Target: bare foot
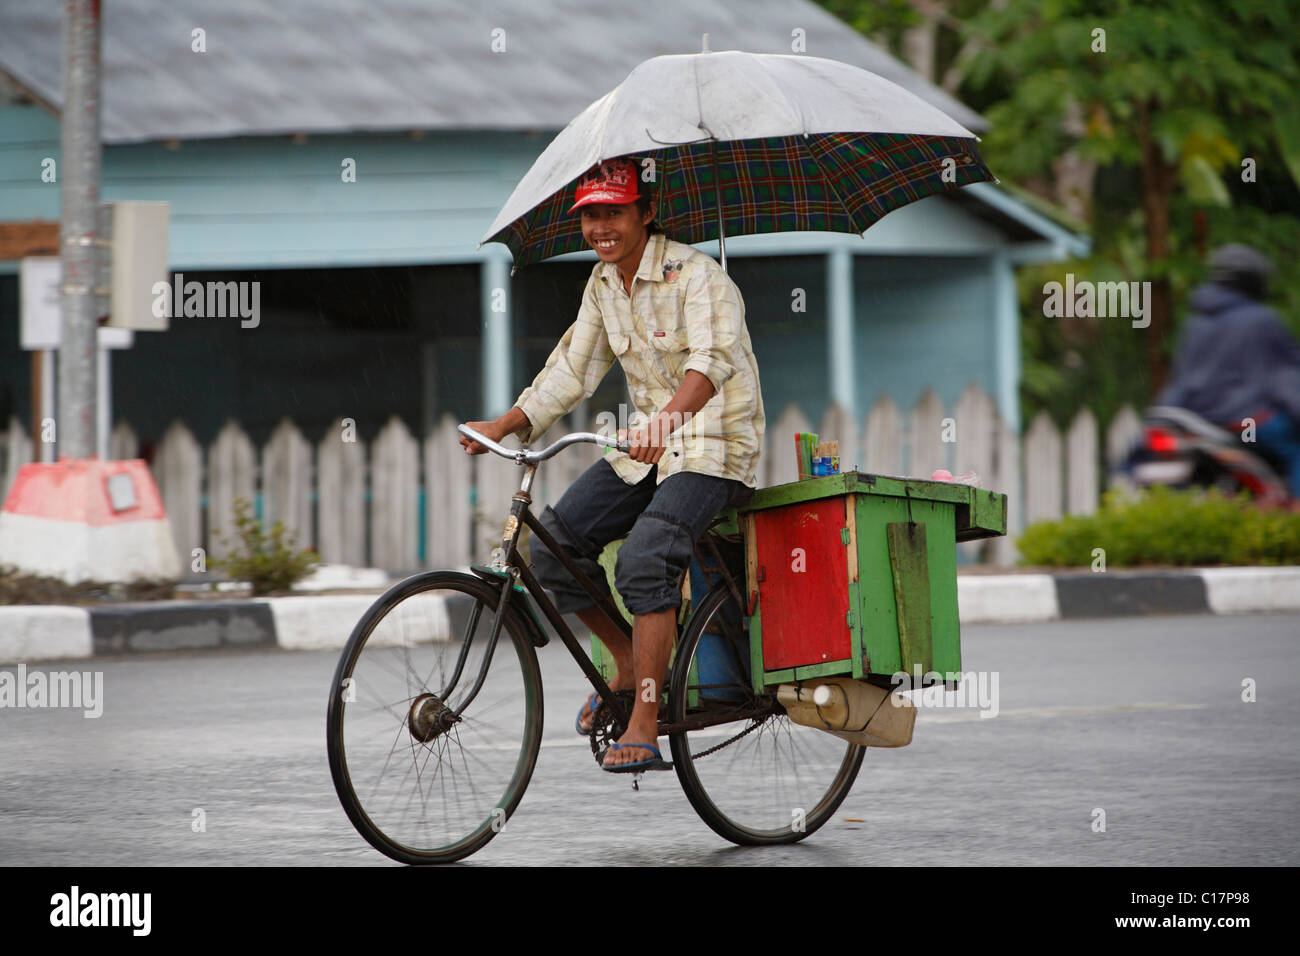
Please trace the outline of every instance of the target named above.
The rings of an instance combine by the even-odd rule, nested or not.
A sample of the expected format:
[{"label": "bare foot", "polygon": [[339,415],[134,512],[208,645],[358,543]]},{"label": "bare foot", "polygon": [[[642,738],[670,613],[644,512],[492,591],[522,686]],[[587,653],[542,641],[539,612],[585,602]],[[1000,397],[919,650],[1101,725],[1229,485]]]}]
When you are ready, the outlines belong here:
[{"label": "bare foot", "polygon": [[630,747],[625,745],[630,743],[643,744],[649,743],[658,747],[657,726],[657,715],[653,714],[649,721],[633,719],[626,732],[616,743],[623,745],[621,749],[608,748],[601,766],[611,767],[627,763],[636,763],[654,758],[654,753],[645,747]]},{"label": "bare foot", "polygon": [[[593,718],[594,718],[594,712],[591,708],[591,696],[589,695],[583,705],[582,713],[578,720],[578,726],[582,729],[584,733],[590,731]],[[631,686],[623,686],[616,678],[610,685],[611,691],[627,690],[631,690]],[[599,703],[595,706],[599,708]]]}]

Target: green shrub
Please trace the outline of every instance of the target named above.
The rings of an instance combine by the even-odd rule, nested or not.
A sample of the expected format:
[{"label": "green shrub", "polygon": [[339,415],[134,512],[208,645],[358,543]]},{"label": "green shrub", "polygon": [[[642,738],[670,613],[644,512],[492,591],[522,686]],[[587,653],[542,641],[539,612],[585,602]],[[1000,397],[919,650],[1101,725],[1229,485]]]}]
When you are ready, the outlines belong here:
[{"label": "green shrub", "polygon": [[1028,527],[1017,542],[1024,564],[1055,566],[1091,566],[1096,548],[1104,549],[1106,568],[1156,564],[1181,566],[1196,565],[1275,565],[1300,563],[1300,514],[1258,508],[1245,493],[1230,498],[1217,491],[1179,491],[1158,487],[1136,496],[1107,492],[1097,513],[1090,516],[1069,516],[1058,521],[1040,522]]},{"label": "green shrub", "polygon": [[237,498],[234,503],[236,533],[239,540],[237,545],[223,538],[223,547],[231,550],[227,557],[211,559],[210,567],[224,571],[236,580],[250,582],[254,596],[287,590],[309,573],[316,563],[314,551],[293,551],[293,536],[286,533],[280,521],[275,522],[269,535],[264,534],[260,522],[251,515],[251,503],[246,498]]}]

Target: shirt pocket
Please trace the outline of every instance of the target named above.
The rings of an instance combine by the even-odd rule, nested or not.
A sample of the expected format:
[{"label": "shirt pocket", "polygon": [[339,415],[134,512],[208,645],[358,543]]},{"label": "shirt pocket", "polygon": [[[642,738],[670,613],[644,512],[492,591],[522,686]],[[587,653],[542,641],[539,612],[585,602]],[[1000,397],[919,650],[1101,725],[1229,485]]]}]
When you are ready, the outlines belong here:
[{"label": "shirt pocket", "polygon": [[644,379],[644,369],[636,350],[631,347],[631,340],[629,336],[618,330],[606,330],[611,350],[622,367],[630,385]]},{"label": "shirt pocket", "polygon": [[656,366],[665,379],[665,384],[674,390],[679,387],[685,373],[684,367],[689,356],[689,343],[685,330],[660,330],[650,333],[650,341]]},{"label": "shirt pocket", "polygon": [[627,335],[618,330],[607,330],[607,335],[611,349],[616,357],[620,358],[627,353],[630,346],[630,340]]}]

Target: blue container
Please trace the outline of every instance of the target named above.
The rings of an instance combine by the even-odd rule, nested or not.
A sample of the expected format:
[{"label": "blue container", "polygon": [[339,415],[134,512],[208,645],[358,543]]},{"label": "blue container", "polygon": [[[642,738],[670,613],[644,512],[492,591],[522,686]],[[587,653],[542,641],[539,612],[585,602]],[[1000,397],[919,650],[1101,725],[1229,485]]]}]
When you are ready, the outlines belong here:
[{"label": "blue container", "polygon": [[701,639],[695,658],[701,698],[712,700],[742,700],[747,696],[746,689],[749,679],[749,669],[740,665],[748,660],[743,655],[748,649],[740,646],[728,647],[728,640],[722,634],[706,634]]},{"label": "blue container", "polygon": [[[716,700],[738,700],[746,697],[750,686],[750,662],[748,637],[740,611],[732,600],[725,603],[721,611],[714,615],[714,622],[723,621],[731,625],[729,629],[736,638],[732,641],[720,633],[707,633],[701,637],[695,657],[696,672],[702,698]],[[692,606],[699,607],[713,586],[726,588],[725,580],[712,565],[705,569],[693,558],[690,568]],[[744,576],[733,571],[737,584],[744,595]]]}]

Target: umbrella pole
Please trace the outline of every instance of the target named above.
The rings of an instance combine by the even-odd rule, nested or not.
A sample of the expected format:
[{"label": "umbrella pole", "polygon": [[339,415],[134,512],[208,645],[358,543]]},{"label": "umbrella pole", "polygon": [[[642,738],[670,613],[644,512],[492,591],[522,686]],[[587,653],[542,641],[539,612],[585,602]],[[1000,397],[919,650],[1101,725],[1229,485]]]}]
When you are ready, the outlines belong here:
[{"label": "umbrella pole", "polygon": [[712,140],[710,144],[714,181],[715,205],[718,224],[718,238],[720,250],[720,263],[724,271],[727,272],[727,261],[725,249],[725,243],[724,226],[721,205],[720,181],[716,153],[716,140]]}]

